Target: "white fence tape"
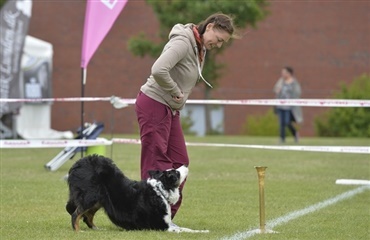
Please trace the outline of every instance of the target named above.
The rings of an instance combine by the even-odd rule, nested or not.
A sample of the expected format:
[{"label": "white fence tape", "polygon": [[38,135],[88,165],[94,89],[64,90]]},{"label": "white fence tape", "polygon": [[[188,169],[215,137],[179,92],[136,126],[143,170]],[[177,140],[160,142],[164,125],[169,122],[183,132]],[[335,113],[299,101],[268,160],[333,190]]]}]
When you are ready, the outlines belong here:
[{"label": "white fence tape", "polygon": [[106,139],[100,138],[102,139],[90,140],[85,140],[81,139],[75,140],[0,140],[0,148],[54,148],[73,147],[78,146],[83,147],[88,146],[109,145],[113,144],[111,143],[113,142]]},{"label": "white fence tape", "polygon": [[344,153],[357,153],[370,154],[370,147],[354,146],[285,146],[263,145],[253,145],[231,144],[225,144],[203,143],[189,143],[186,145],[190,146],[221,147],[245,148],[261,149],[278,150],[285,150],[300,151],[319,152],[323,152]]},{"label": "white fence tape", "polygon": [[[289,150],[298,151],[321,152],[345,153],[351,153],[370,154],[370,147],[362,146],[297,146],[265,145],[257,145],[235,144],[211,143],[193,143],[187,142],[186,145],[189,146],[213,147],[219,147],[242,148],[262,149],[277,150]],[[138,144],[140,144],[140,140],[136,139],[114,138],[113,137],[112,142],[115,143]]]},{"label": "white fence tape", "polygon": [[[112,145],[113,143],[128,144],[139,144],[142,142],[137,139],[115,138],[108,140],[103,138],[99,138],[95,140],[80,140],[82,139],[74,140],[0,140],[0,148],[57,148],[79,146],[87,146],[108,145]],[[187,142],[186,145],[189,146],[214,147],[244,148],[278,150],[306,151],[313,152],[326,152],[343,153],[347,153],[370,154],[370,147],[366,146],[292,146],[270,145],[258,145],[236,144],[212,143],[195,143]]]},{"label": "white fence tape", "polygon": [[0,102],[79,102],[83,101],[87,102],[94,101],[110,101],[111,99],[111,97],[72,97],[68,98],[9,98],[11,99],[0,98]]},{"label": "white fence tape", "polygon": [[[287,99],[283,100],[277,99],[258,99],[224,100],[199,100],[189,99],[186,104],[198,104],[221,105],[250,105],[269,106],[282,105],[295,106],[318,107],[370,107],[370,100],[358,100],[336,99]],[[109,101],[112,103],[129,104],[131,105],[135,103],[136,99],[119,98],[114,96],[110,97],[87,97],[57,98],[46,98],[24,99],[4,99],[0,98],[0,102],[78,102],[85,101],[89,102],[94,101]]]},{"label": "white fence tape", "polygon": [[295,106],[318,107],[370,107],[370,100],[355,100],[333,99],[288,99],[284,100],[274,99],[249,99],[244,100],[188,100],[187,103],[192,104],[202,104],[225,105],[250,105],[275,106],[282,105]]}]

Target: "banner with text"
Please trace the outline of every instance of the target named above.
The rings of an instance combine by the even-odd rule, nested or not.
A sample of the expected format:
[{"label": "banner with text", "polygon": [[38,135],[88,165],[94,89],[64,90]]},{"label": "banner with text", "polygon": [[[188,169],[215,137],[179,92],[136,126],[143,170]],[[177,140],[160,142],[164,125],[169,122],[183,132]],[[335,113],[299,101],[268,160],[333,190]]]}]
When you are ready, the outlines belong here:
[{"label": "banner with text", "polygon": [[[32,0],[8,0],[0,11],[0,43],[1,41],[0,52],[0,98],[18,98],[22,95],[20,89],[24,86],[21,83],[22,76],[20,76],[20,66],[24,43],[24,41],[28,31],[29,21],[31,17],[32,7]],[[20,107],[20,103],[16,103],[0,102],[0,116],[14,111]]]},{"label": "banner with text", "polygon": [[83,38],[82,49],[81,64],[81,68],[87,69],[86,68],[89,62],[96,50],[107,34],[113,25],[122,10],[126,4],[128,0],[88,0],[87,2],[85,18]]}]

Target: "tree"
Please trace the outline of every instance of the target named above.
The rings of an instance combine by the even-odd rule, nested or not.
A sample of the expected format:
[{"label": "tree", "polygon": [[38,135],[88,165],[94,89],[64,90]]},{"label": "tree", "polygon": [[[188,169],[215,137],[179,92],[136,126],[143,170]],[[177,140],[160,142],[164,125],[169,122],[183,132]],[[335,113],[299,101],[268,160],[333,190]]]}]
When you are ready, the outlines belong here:
[{"label": "tree", "polygon": [[[242,30],[248,26],[256,28],[256,23],[264,18],[268,13],[266,9],[267,5],[267,0],[231,0],[227,1],[223,0],[168,0],[164,1],[154,0],[146,0],[148,4],[152,7],[160,23],[160,28],[158,34],[160,41],[156,43],[143,33],[129,39],[128,46],[129,50],[135,55],[143,57],[146,55],[153,57],[158,57],[168,39],[168,35],[171,29],[175,24],[180,23],[184,24],[189,22],[198,23],[213,13],[220,12],[234,16],[236,25]],[[216,57],[228,46],[232,45],[232,40],[220,49],[215,49],[211,51],[207,52],[205,64],[203,71],[204,77],[215,87],[217,87],[217,81],[221,76],[221,71],[226,65],[217,62]],[[206,104],[206,123],[207,133],[211,133],[210,112]],[[204,95],[204,99],[209,99],[211,89],[205,86]]]},{"label": "tree", "polygon": [[[316,132],[319,136],[340,137],[370,137],[370,108],[362,107],[344,107],[340,108],[333,108],[316,118],[315,121]],[[359,99],[368,100],[370,97],[370,75],[364,74],[358,77],[348,85],[342,83],[340,91],[336,92],[333,96],[333,98],[340,99]]]},{"label": "tree", "polygon": [[3,5],[4,5],[7,0],[0,0],[0,9],[1,9]]}]

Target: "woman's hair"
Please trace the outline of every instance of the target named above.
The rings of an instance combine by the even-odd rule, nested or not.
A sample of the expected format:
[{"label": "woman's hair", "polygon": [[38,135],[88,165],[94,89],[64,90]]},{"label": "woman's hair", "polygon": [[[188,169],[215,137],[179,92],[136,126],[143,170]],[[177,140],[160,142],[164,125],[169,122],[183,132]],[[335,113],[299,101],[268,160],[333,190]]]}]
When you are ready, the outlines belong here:
[{"label": "woman's hair", "polygon": [[292,75],[294,75],[294,71],[292,67],[286,66],[283,68],[285,70]]},{"label": "woman's hair", "polygon": [[210,15],[207,19],[199,23],[197,27],[198,27],[199,34],[202,35],[205,33],[207,25],[211,23],[213,23],[214,24],[214,28],[218,29],[223,30],[230,34],[232,38],[239,38],[237,34],[236,33],[236,28],[234,24],[233,18],[231,16],[221,13],[217,13]]}]

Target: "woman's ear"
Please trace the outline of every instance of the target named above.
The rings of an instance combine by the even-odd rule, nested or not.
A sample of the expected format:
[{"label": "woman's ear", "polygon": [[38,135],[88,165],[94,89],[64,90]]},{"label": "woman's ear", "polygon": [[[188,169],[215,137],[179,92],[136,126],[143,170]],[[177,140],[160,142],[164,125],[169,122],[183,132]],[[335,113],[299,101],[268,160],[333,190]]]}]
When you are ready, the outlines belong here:
[{"label": "woman's ear", "polygon": [[214,26],[214,23],[209,23],[208,25],[207,23],[206,30],[207,31],[211,30]]}]

